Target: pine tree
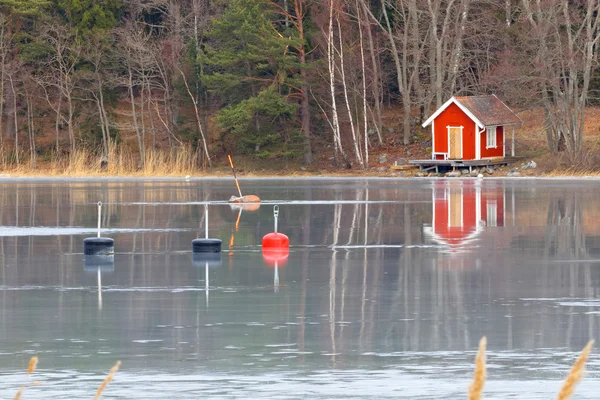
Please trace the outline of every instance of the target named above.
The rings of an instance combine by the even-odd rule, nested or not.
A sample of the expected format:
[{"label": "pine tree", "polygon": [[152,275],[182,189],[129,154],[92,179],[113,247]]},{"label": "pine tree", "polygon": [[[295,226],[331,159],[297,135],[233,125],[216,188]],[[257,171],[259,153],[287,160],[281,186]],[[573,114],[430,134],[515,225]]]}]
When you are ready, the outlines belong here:
[{"label": "pine tree", "polygon": [[[209,33],[210,44],[200,56],[204,71],[202,79],[209,89],[219,95],[225,105],[217,114],[216,119],[223,130],[236,136],[237,142],[243,151],[263,157],[285,154],[294,154],[303,151],[298,123],[295,117],[297,113],[297,103],[291,100],[294,95],[293,87],[299,87],[298,60],[289,50],[293,39],[287,38],[278,32],[274,18],[277,12],[270,4],[260,0],[233,0],[220,18],[214,20]],[[282,140],[287,145],[283,148],[274,146]],[[286,125],[290,131],[285,131]]]}]

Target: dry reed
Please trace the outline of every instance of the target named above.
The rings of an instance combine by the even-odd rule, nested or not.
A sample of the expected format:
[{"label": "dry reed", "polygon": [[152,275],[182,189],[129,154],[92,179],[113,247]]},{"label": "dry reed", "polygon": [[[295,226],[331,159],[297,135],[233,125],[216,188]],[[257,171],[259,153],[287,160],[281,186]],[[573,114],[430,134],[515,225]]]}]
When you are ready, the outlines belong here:
[{"label": "dry reed", "polygon": [[487,340],[485,336],[480,339],[478,352],[475,361],[475,372],[474,376],[473,381],[469,387],[469,400],[479,400],[481,397],[481,395],[486,378],[486,366],[485,368],[486,359],[485,355]]},{"label": "dry reed", "polygon": [[27,374],[30,375],[34,372],[37,366],[39,360],[37,356],[33,356],[30,360],[28,365],[28,369]]},{"label": "dry reed", "polygon": [[102,393],[108,384],[112,381],[114,376],[118,370],[121,364],[121,361],[117,361],[115,365],[113,366],[109,372],[108,376],[107,376],[99,387],[97,391],[96,395],[93,400],[99,400],[102,394]]},{"label": "dry reed", "polygon": [[581,379],[583,375],[585,369],[585,365],[593,344],[595,340],[590,340],[584,348],[581,354],[578,358],[574,364],[561,389],[558,396],[558,400],[565,400],[569,399],[573,392],[576,386]]},{"label": "dry reed", "polygon": [[[34,372],[37,366],[39,360],[37,356],[32,356],[34,357],[31,357],[29,362],[28,365],[27,374],[30,375]],[[28,386],[29,385],[23,385],[18,391],[15,396],[13,400],[19,400],[21,397],[23,393]]]},{"label": "dry reed", "polygon": [[26,157],[18,165],[6,155],[0,155],[0,164],[3,173],[19,176],[27,175],[60,176],[74,177],[87,176],[138,176],[142,177],[161,176],[176,176],[197,175],[203,172],[198,151],[191,146],[187,145],[169,149],[155,149],[149,148],[144,150],[145,158],[141,160],[137,151],[132,150],[125,146],[119,148],[112,142],[108,150],[108,165],[101,167],[101,157],[94,149],[84,148],[75,149],[70,155],[62,157],[51,155],[46,161],[38,160],[36,169]]}]

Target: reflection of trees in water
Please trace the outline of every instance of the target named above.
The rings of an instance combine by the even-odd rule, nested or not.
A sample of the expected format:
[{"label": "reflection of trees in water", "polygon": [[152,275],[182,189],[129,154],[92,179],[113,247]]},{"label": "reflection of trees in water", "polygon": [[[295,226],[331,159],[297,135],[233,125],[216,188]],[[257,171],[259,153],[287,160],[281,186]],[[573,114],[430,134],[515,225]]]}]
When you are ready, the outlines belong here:
[{"label": "reflection of trees in water", "polygon": [[[282,283],[291,285],[278,295],[277,317],[293,319],[300,315],[295,333],[299,349],[310,351],[315,336],[321,337],[331,354],[356,350],[359,354],[372,351],[470,350],[484,333],[490,336],[490,343],[508,347],[562,346],[574,343],[584,330],[586,338],[596,327],[593,315],[581,315],[576,309],[556,308],[533,302],[526,307],[519,298],[528,297],[525,291],[514,293],[519,281],[541,283],[542,289],[536,288],[536,295],[555,298],[568,296],[593,297],[591,264],[587,262],[550,264],[554,259],[587,260],[583,222],[582,196],[575,192],[550,200],[547,226],[533,247],[519,249],[514,241],[512,254],[485,258],[480,269],[443,269],[437,250],[407,247],[402,249],[362,248],[332,250],[319,248],[318,255],[327,254],[322,260],[306,249],[296,250],[302,254],[283,271]],[[191,268],[170,268],[176,257],[174,251],[188,248],[192,238],[202,232],[202,207],[172,204],[148,206],[141,203],[149,201],[204,200],[209,190],[193,189],[188,194],[171,197],[167,190],[154,191],[152,186],[135,186],[135,190],[126,190],[126,184],[119,194],[107,193],[108,198],[138,203],[125,206],[118,203],[108,204],[103,226],[153,229],[180,228],[183,221],[192,221],[187,226],[198,227],[198,232],[139,232],[121,236],[116,248],[121,252],[130,252],[128,268],[115,268],[120,285],[150,286],[159,282],[164,285],[186,284],[199,273]],[[417,245],[423,243],[420,226],[431,219],[431,203],[420,204],[419,200],[431,198],[430,192],[407,193],[401,190],[370,190],[363,188],[341,194],[334,192],[337,200],[401,200],[396,204],[348,204],[295,206],[292,212],[283,212],[280,224],[297,245],[367,245],[378,244]],[[0,192],[0,225],[95,226],[94,204],[98,196],[114,189],[102,184],[87,192],[81,185],[55,186],[18,186],[17,190]],[[0,284],[18,284],[24,276],[37,276],[67,286],[79,283],[80,258],[72,256],[82,247],[80,235],[51,237],[0,237]],[[149,325],[156,316],[148,307],[157,299],[153,293],[137,293],[126,298],[123,314],[124,324]],[[184,296],[171,296],[164,307],[173,310],[173,323],[200,325],[210,312],[194,310],[194,321],[190,323]],[[34,255],[37,249],[46,247],[57,253],[58,266],[24,265],[20,268],[5,269],[7,261]],[[258,285],[248,273],[235,266],[229,270],[225,265],[214,275],[238,284]],[[210,225],[229,235],[237,213],[224,208],[211,215]],[[247,221],[240,229],[249,243],[257,244],[265,232]],[[205,352],[221,339],[201,337],[201,332],[195,329],[196,343],[204,343]],[[58,309],[59,319],[69,320],[68,311],[61,306],[65,294],[60,292]],[[320,325],[309,325],[304,317],[315,320],[322,314],[328,314]],[[473,266],[478,255],[471,252],[461,265]],[[257,218],[273,215],[270,207],[262,207],[263,214],[247,214]],[[316,195],[309,186],[303,192],[306,200],[313,200]],[[528,267],[528,261],[544,262],[549,266]],[[254,311],[252,305],[240,304],[242,310]],[[342,357],[331,356],[333,362],[339,363]],[[0,299],[7,305],[5,290]]]},{"label": "reflection of trees in water", "polygon": [[[357,334],[360,352],[381,350],[381,339],[384,348],[391,351],[456,350],[472,349],[481,335],[488,335],[496,346],[507,349],[581,345],[594,334],[597,324],[595,315],[586,313],[597,309],[556,306],[556,302],[565,297],[594,298],[593,282],[600,280],[593,276],[585,241],[582,197],[575,193],[551,201],[543,246],[494,251],[494,240],[482,239],[481,244],[487,248],[453,255],[441,254],[422,248],[403,248],[398,259],[391,260],[385,249],[369,249],[359,267],[356,259],[349,260],[343,249],[333,253],[330,265],[330,340],[337,350],[351,345]],[[403,230],[404,244],[421,244],[422,240],[414,235],[410,228],[419,225],[414,220],[414,207],[399,205],[404,222],[397,227]],[[360,329],[355,333],[350,327],[337,328],[333,322],[342,319],[343,312],[331,307],[345,305],[346,315],[360,315]],[[507,226],[500,229],[498,234],[516,237],[520,227]],[[347,227],[352,227],[353,217],[341,218],[335,213],[334,221],[347,221]],[[346,289],[349,285],[360,285],[361,297]],[[522,300],[529,297],[542,297],[558,300],[554,301]],[[554,263],[556,259],[573,260],[578,262]],[[394,290],[378,290],[392,284]],[[354,333],[344,338],[344,330]],[[448,265],[461,268],[448,269]],[[340,268],[345,274],[339,276]]]},{"label": "reflection of trees in water", "polygon": [[583,206],[582,193],[577,191],[575,192],[567,193],[562,197],[552,197],[549,203],[546,232],[544,238],[544,255],[548,257],[552,256],[564,259],[573,259],[588,258],[586,247],[583,213]]},{"label": "reflection of trees in water", "polygon": [[[593,287],[594,277],[598,282],[598,275],[592,276],[591,258],[587,248],[584,221],[584,197],[582,191],[566,192],[563,196],[551,198],[548,209],[547,225],[544,240],[543,254],[544,260],[553,261],[563,261],[558,268],[547,269],[543,274],[543,285],[550,288],[556,288],[557,283],[568,292],[568,296],[594,298],[594,291]],[[586,334],[581,329],[587,325],[587,335],[591,338],[595,336],[595,327],[596,323],[594,314],[596,307],[587,309],[587,319],[582,326],[576,324],[575,318],[578,309],[574,307],[569,307],[560,311],[567,311],[568,317],[565,330],[567,343],[571,341],[574,335],[582,336]]]}]

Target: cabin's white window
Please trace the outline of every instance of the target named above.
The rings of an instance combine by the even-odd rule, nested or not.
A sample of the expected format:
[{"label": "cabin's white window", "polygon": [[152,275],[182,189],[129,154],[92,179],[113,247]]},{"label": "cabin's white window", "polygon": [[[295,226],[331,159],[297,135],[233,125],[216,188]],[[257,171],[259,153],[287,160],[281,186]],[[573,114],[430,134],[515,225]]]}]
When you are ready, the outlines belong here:
[{"label": "cabin's white window", "polygon": [[496,126],[492,126],[494,127],[487,127],[486,130],[486,148],[495,148],[497,147],[497,143],[496,138],[497,137],[496,133],[497,131]]},{"label": "cabin's white window", "polygon": [[493,227],[497,226],[497,202],[495,201],[488,201],[487,204],[486,208],[487,220],[487,226]]}]

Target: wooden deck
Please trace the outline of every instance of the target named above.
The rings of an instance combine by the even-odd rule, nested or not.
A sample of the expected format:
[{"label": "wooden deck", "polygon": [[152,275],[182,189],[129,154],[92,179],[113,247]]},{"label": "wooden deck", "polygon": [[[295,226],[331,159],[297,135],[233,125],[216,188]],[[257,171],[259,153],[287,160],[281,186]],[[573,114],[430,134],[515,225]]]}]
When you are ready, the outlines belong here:
[{"label": "wooden deck", "polygon": [[477,160],[462,160],[458,159],[438,160],[434,160],[430,159],[426,160],[409,160],[409,165],[417,166],[423,171],[435,169],[437,173],[441,169],[464,169],[468,168],[470,173],[473,168],[489,167],[492,166],[505,165],[520,161],[524,157],[507,157],[503,158],[493,158]]}]

